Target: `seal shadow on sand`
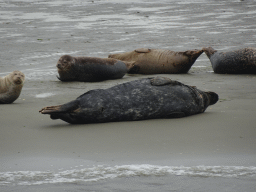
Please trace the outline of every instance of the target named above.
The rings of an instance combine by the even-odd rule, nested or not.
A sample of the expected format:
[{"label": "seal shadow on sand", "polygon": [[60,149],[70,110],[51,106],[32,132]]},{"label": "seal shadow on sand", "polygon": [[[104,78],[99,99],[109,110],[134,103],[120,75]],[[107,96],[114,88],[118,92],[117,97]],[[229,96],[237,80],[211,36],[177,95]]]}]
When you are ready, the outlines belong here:
[{"label": "seal shadow on sand", "polygon": [[[151,119],[141,120],[129,121],[125,121],[119,122],[121,121],[111,122],[101,122],[97,123],[79,124],[71,124],[64,122],[61,119],[57,124],[55,120],[52,125],[44,125],[39,128],[42,129],[65,129],[70,130],[70,128],[75,129],[80,129],[78,128],[84,129],[86,128],[95,130],[96,129],[103,129],[106,127],[99,127],[99,123],[100,124],[103,126],[107,126],[114,125],[110,127],[115,127],[115,129],[125,128],[122,126],[125,125],[125,127],[133,127],[138,126],[137,122],[144,123],[150,123],[150,121],[157,123],[157,122],[161,123],[163,121],[167,122],[171,126],[173,120],[177,121],[181,121],[184,122],[184,118],[189,119],[193,121],[193,117],[195,121],[197,118],[202,118],[202,116],[206,117],[207,116],[211,116],[215,114],[218,114],[218,112],[210,111],[206,111],[206,112],[191,116],[187,116],[182,118],[169,118]],[[169,128],[172,129],[171,127]]]}]

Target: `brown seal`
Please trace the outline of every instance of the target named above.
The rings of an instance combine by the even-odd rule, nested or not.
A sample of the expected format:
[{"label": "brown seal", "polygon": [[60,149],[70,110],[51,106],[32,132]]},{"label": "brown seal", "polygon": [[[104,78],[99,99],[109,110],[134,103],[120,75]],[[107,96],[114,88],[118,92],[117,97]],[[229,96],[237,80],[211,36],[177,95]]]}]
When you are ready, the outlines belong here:
[{"label": "brown seal", "polygon": [[109,55],[109,58],[113,58],[118,59],[124,61],[131,62],[128,66],[129,70],[128,73],[147,74],[168,74],[187,73],[196,60],[203,52],[202,50],[190,50],[183,52],[175,52],[170,50],[158,49],[153,49],[142,48],[129,52],[122,53]]},{"label": "brown seal", "polygon": [[224,74],[256,74],[256,49],[254,48],[244,48],[232,51],[224,52],[220,52],[215,50],[211,47],[207,47],[209,48],[203,48],[203,50],[209,59],[212,65],[212,67],[215,73]]},{"label": "brown seal", "polygon": [[13,72],[2,78],[1,76],[0,79],[0,104],[7,104],[12,103],[18,98],[20,94],[25,80],[25,76],[22,72],[18,71],[13,71]]},{"label": "brown seal", "polygon": [[57,65],[59,75],[58,79],[62,81],[81,81],[88,82],[101,81],[111,79],[117,79],[121,78],[127,73],[128,69],[125,63],[116,59],[107,58],[87,57],[73,57],[69,55],[62,55],[58,61],[56,67]]}]

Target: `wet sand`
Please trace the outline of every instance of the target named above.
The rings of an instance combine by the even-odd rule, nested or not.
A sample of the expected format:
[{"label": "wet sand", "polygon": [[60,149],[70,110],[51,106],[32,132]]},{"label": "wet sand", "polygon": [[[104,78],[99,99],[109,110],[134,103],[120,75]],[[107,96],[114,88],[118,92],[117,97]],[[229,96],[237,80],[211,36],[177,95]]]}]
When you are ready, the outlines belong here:
[{"label": "wet sand", "polygon": [[111,53],[131,50],[142,47],[171,49],[177,51],[183,51],[191,49],[199,49],[205,46],[211,46],[218,50],[232,50],[247,46],[255,47],[255,5],[249,1],[240,2],[204,1],[181,3],[164,1],[160,4],[152,1],[133,1],[129,3],[120,3],[120,1],[69,2],[59,1],[55,3],[48,1],[39,1],[35,3],[27,1],[9,2],[0,3],[1,35],[0,60],[0,75],[4,76],[14,70],[19,70],[26,74],[26,81],[20,97],[13,104],[0,106],[0,112],[1,132],[0,137],[1,155],[0,159],[1,163],[0,172],[13,171],[27,171],[68,169],[73,167],[99,165],[150,164],[180,166],[189,166],[206,165],[256,166],[256,111],[256,75],[222,75],[213,73],[209,60],[204,53],[198,59],[188,74],[162,75],[189,85],[193,85],[204,91],[213,91],[219,94],[220,100],[215,105],[208,107],[205,113],[178,119],[164,119],[128,122],[120,122],[80,125],[71,125],[59,120],[51,120],[48,115],[43,115],[38,112],[43,107],[62,104],[70,101],[87,91],[98,88],[107,88],[117,84],[141,78],[152,77],[156,75],[125,75],[123,79],[106,81],[94,83],[72,82],[61,82],[56,78],[57,72],[55,65],[59,57],[64,54],[70,54],[74,56],[91,56],[106,57]]},{"label": "wet sand", "polygon": [[[32,83],[27,82],[24,88],[24,92],[32,93],[34,91],[26,90],[26,87],[38,84],[43,84],[46,90],[52,84],[58,85],[62,83],[61,88],[62,94],[54,95],[50,97],[40,98],[22,95],[13,105],[1,105],[1,120],[2,124],[0,141],[2,147],[1,151],[2,157],[14,157],[16,162],[19,158],[30,157],[66,157],[70,158],[91,160],[99,162],[123,161],[134,162],[140,161],[145,162],[168,160],[172,163],[176,160],[180,161],[179,165],[194,165],[195,161],[190,159],[200,160],[202,158],[215,159],[222,158],[223,163],[228,166],[231,162],[237,165],[255,165],[255,136],[256,132],[255,125],[255,92],[256,88],[254,75],[236,75],[218,75],[210,73],[205,74],[169,75],[163,75],[192,85],[196,85],[203,90],[209,90],[217,92],[221,98],[218,103],[208,108],[205,113],[183,118],[175,119],[166,119],[150,120],[130,122],[120,122],[80,125],[71,125],[60,120],[51,120],[48,115],[43,115],[38,112],[42,107],[56,105],[65,103],[75,98],[84,92],[82,88],[75,90],[74,93],[70,91],[70,86],[80,85],[85,84],[87,89],[93,88],[95,84],[103,87],[107,87],[108,82],[84,84],[72,82],[64,85],[63,83],[46,81],[40,82],[36,81]],[[11,169],[22,169],[17,162],[17,165],[8,165],[1,168],[3,171]],[[128,77],[119,81],[131,80],[138,77]],[[61,89],[57,86],[53,86],[56,90]],[[210,165],[214,165],[215,161],[211,161]],[[113,84],[116,81],[108,81]],[[10,164],[9,160],[5,163]]]}]

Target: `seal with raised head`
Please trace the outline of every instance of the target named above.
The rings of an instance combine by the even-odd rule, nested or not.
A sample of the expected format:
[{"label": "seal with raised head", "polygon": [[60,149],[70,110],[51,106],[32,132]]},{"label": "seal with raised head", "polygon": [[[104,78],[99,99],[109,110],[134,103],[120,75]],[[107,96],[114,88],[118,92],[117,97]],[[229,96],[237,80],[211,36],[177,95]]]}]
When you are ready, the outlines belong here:
[{"label": "seal with raised head", "polygon": [[114,59],[107,58],[87,57],[73,57],[69,55],[65,55],[61,56],[56,65],[58,70],[59,75],[58,79],[62,81],[76,81],[91,82],[107,80],[112,79],[119,79],[123,77],[127,72],[127,68],[125,63],[121,61]]},{"label": "seal with raised head", "polygon": [[225,52],[219,52],[210,47],[207,48],[203,48],[203,50],[207,56],[210,60],[213,70],[215,73],[224,74],[256,74],[256,49],[254,48],[245,48],[233,51]]},{"label": "seal with raised head", "polygon": [[0,104],[8,104],[12,103],[18,98],[20,94],[25,80],[25,76],[22,72],[18,71],[13,71],[13,72],[2,78],[1,76],[0,79]]},{"label": "seal with raised head", "polygon": [[167,118],[174,118],[183,117],[200,113],[203,113],[209,105],[215,104],[218,100],[218,95],[213,92],[205,92],[200,90],[193,86],[189,86],[165,77],[157,77],[153,78],[146,78],[117,85],[107,89],[97,89],[89,91],[80,96],[76,99],[72,101],[62,105],[46,107],[38,111],[43,114],[50,114],[51,119],[60,119],[69,123],[74,124],[99,123],[106,122],[144,120],[148,119]]},{"label": "seal with raised head", "polygon": [[121,60],[130,62],[128,66],[129,70],[128,73],[135,74],[170,74],[187,73],[196,60],[203,52],[202,50],[190,50],[183,52],[176,52],[169,50],[159,49],[155,49],[141,48],[133,51],[129,52],[114,54],[109,55],[109,58],[113,58]]}]

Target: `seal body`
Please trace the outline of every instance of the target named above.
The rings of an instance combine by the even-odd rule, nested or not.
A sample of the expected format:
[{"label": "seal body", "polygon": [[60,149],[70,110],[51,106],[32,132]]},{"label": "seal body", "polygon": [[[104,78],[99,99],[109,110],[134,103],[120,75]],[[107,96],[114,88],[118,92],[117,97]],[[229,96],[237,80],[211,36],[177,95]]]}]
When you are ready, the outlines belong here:
[{"label": "seal body", "polygon": [[109,58],[113,58],[125,61],[131,62],[128,67],[129,69],[128,73],[147,74],[168,74],[187,73],[196,60],[203,52],[202,50],[190,50],[183,52],[176,52],[168,50],[160,49],[153,49],[141,48],[133,51],[129,52],[122,53],[109,55]]},{"label": "seal body", "polygon": [[13,71],[13,72],[2,78],[0,76],[0,104],[8,104],[12,103],[18,98],[20,94],[25,80],[25,76],[22,72],[18,71]]},{"label": "seal body", "polygon": [[121,78],[126,74],[128,69],[127,68],[125,63],[121,61],[114,59],[105,58],[87,57],[73,57],[68,55],[64,55],[62,56],[61,56],[56,65],[58,70],[59,75],[58,79],[62,81],[81,81],[88,82],[101,81],[111,79],[117,79]]},{"label": "seal body", "polygon": [[206,54],[210,60],[212,66],[215,73],[224,74],[256,74],[256,49],[254,48],[245,48],[233,51],[225,52],[219,52],[210,47],[207,48],[203,48],[203,50]]},{"label": "seal body", "polygon": [[218,100],[218,95],[213,92],[204,92],[198,89],[164,77],[157,77],[153,78],[147,78],[117,85],[107,89],[97,89],[89,91],[78,97],[77,99],[63,105],[47,107],[44,108],[39,111],[43,114],[50,114],[52,119],[60,119],[69,123],[75,124],[98,123],[116,121],[129,121],[150,119],[183,117],[204,112],[209,105],[215,104]]}]

